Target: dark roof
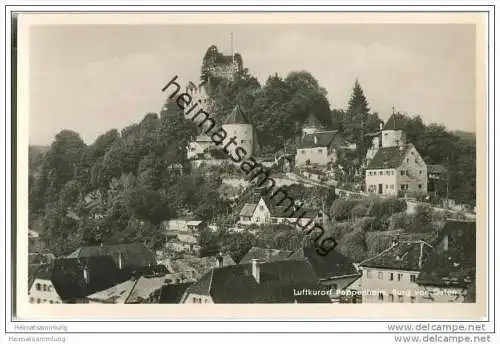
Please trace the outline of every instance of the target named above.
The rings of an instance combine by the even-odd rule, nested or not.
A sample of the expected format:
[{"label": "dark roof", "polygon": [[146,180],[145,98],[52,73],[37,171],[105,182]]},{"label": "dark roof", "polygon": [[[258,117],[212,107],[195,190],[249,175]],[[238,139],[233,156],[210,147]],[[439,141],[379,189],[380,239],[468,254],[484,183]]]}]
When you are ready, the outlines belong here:
[{"label": "dark roof", "polygon": [[400,130],[404,129],[404,115],[400,114],[392,114],[390,118],[388,120],[383,128],[383,130]]},{"label": "dark roof", "polygon": [[256,247],[255,246],[250,249],[240,261],[239,263],[242,264],[246,263],[250,263],[252,259],[259,259],[259,260],[272,262],[273,261],[284,260],[290,256],[294,251],[281,250],[268,248]]},{"label": "dark roof", "polygon": [[330,147],[334,142],[338,135],[337,131],[323,131],[325,132],[320,132],[308,134],[304,136],[300,143],[299,148],[305,148],[326,147]]},{"label": "dark roof", "polygon": [[[65,258],[57,259],[54,263],[51,280],[57,292],[63,301],[73,301],[87,296],[98,291],[106,289],[126,280],[130,277],[123,274],[118,268],[111,256],[92,256],[80,258]],[[84,278],[84,269],[87,268],[89,280],[86,282]]]},{"label": "dark roof", "polygon": [[294,295],[294,290],[303,288],[313,290],[326,290],[320,284],[309,264],[304,260],[289,260],[260,263],[260,283],[252,276],[252,264],[242,264],[212,269],[196,283],[187,289],[186,293],[191,293],[211,296],[214,303],[292,303],[296,300],[302,303],[308,302],[325,303],[330,302],[328,295]]},{"label": "dark roof", "polygon": [[105,245],[99,246],[87,246],[81,247],[66,257],[69,258],[76,258],[89,257],[104,256],[108,255],[112,257],[117,265],[119,264],[120,256],[122,261],[122,267],[130,269],[141,268],[150,265],[154,265],[156,262],[155,254],[142,243],[132,243],[128,244]]},{"label": "dark roof", "polygon": [[[475,280],[476,262],[476,222],[466,221],[448,220],[444,227],[439,233],[438,237],[434,243],[434,249],[428,261],[423,267],[421,272],[417,280],[418,283],[424,285],[449,286],[459,286],[464,287],[468,286]],[[448,237],[448,248],[446,251],[444,245],[445,237]]]},{"label": "dark roof", "polygon": [[224,124],[249,124],[249,122],[241,109],[239,105],[236,105],[230,114],[226,118],[224,122]]},{"label": "dark roof", "polygon": [[311,247],[303,247],[295,252],[289,259],[306,259],[310,264],[314,272],[319,279],[335,278],[336,277],[352,275],[359,275],[359,274],[352,262],[349,258],[340,253],[335,250],[330,251],[326,256],[319,255],[315,249]]},{"label": "dark roof", "polygon": [[257,204],[255,203],[245,203],[239,214],[240,216],[251,217],[253,214],[257,206]]},{"label": "dark roof", "polygon": [[188,283],[175,284],[167,285],[163,285],[160,291],[159,303],[166,304],[178,304],[187,288],[191,286],[194,283]]},{"label": "dark roof", "polygon": [[428,260],[432,250],[432,247],[427,243],[423,241],[400,241],[395,244],[374,257],[369,258],[359,264],[360,266],[365,267],[400,270],[415,271],[419,271],[423,265]]},{"label": "dark roof", "polygon": [[322,128],[324,127],[314,114],[310,113],[306,119],[303,123],[302,128]]},{"label": "dark roof", "polygon": [[377,152],[373,158],[367,166],[367,170],[373,169],[377,169],[398,168],[402,163],[409,149],[410,149],[414,146],[410,144],[406,145],[391,147],[385,147],[379,148]]},{"label": "dark roof", "polygon": [[435,164],[431,165],[427,165],[427,171],[428,173],[437,174],[443,174],[447,173],[447,169],[442,165],[438,164]]}]

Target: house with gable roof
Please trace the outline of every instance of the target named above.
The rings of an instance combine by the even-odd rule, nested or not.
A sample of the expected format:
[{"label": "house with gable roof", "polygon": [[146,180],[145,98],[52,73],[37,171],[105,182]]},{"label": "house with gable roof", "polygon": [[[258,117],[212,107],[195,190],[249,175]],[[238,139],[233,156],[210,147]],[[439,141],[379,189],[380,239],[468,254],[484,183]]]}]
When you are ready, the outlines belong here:
[{"label": "house with gable roof", "polygon": [[220,267],[212,269],[197,282],[188,287],[179,303],[239,303],[243,304],[250,303],[330,303],[328,292],[319,282],[309,263],[304,260],[298,261],[285,261],[263,262],[253,259],[251,263]]},{"label": "house with gable roof", "polygon": [[421,298],[421,302],[475,302],[476,274],[476,221],[461,221],[448,219],[444,227],[440,230],[437,238],[433,244],[434,249],[428,261],[424,264],[416,282],[420,286],[424,289],[424,293]]},{"label": "house with gable roof", "polygon": [[413,303],[417,302],[422,293],[423,288],[417,284],[417,278],[421,269],[428,261],[432,253],[432,246],[423,240],[413,241],[399,241],[395,240],[391,246],[377,255],[361,262],[358,267],[362,273],[360,290],[364,292],[362,295],[362,303],[385,303],[390,302],[409,303]]},{"label": "house with gable roof", "polygon": [[365,178],[365,185],[367,193],[372,193],[384,195],[394,195],[412,193],[427,193],[428,187],[428,176],[427,165],[414,145],[406,142],[406,137],[404,131],[404,117],[400,114],[392,114],[380,132],[380,138],[374,139],[374,145],[367,154],[367,164]]}]

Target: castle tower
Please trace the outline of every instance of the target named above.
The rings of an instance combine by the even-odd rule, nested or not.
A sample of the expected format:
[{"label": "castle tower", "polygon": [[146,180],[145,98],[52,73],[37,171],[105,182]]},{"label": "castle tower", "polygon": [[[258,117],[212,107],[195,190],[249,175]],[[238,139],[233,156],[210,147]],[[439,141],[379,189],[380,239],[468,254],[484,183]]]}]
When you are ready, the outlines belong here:
[{"label": "castle tower", "polygon": [[392,147],[404,145],[406,140],[405,135],[403,131],[403,126],[404,122],[403,119],[403,115],[399,114],[392,114],[388,121],[386,123],[382,130],[382,147]]},{"label": "castle tower", "polygon": [[[237,146],[244,148],[247,153],[246,155],[247,157],[252,155],[254,151],[254,136],[253,127],[246,118],[244,114],[239,105],[236,105],[232,112],[225,120],[222,126],[227,133],[226,141],[229,142],[230,138],[236,137]],[[232,145],[232,146],[227,148],[230,152],[235,150],[236,146]]]}]

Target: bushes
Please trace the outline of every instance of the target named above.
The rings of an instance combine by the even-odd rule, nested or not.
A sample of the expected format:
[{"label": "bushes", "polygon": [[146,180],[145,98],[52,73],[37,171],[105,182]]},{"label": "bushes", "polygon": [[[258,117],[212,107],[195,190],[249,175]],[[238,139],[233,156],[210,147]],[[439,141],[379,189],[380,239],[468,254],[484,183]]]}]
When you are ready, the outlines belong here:
[{"label": "bushes", "polygon": [[330,210],[330,216],[336,220],[338,221],[342,221],[347,219],[350,218],[352,209],[357,205],[359,201],[357,200],[350,200],[338,199],[334,201]]}]

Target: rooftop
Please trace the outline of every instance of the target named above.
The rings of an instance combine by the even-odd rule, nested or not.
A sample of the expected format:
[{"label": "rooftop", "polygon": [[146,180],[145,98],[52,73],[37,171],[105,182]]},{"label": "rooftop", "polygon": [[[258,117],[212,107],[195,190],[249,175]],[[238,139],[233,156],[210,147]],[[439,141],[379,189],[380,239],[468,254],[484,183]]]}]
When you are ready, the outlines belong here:
[{"label": "rooftop", "polygon": [[425,242],[426,241],[400,241],[375,256],[362,261],[358,266],[365,267],[411,271],[419,271],[425,262],[427,262],[432,251],[432,246]]},{"label": "rooftop", "polygon": [[230,114],[226,118],[224,122],[224,124],[249,124],[249,122],[243,112],[240,106],[236,105]]},{"label": "rooftop", "polygon": [[413,148],[413,144],[408,144],[406,145],[390,147],[385,147],[379,148],[377,152],[373,158],[367,166],[367,170],[374,169],[387,169],[398,168],[402,164],[405,157],[409,149]]},{"label": "rooftop", "polygon": [[191,293],[210,296],[214,303],[292,303],[296,300],[302,303],[330,303],[328,295],[294,295],[294,290],[301,289],[324,290],[306,261],[291,261],[260,262],[260,278],[259,282],[252,276],[252,264],[242,264],[212,269],[197,282],[188,288],[186,293]]},{"label": "rooftop", "polygon": [[383,130],[400,130],[404,129],[404,123],[405,123],[404,119],[405,119],[404,115],[400,114],[392,114],[390,118],[388,120],[383,128]]},{"label": "rooftop", "polygon": [[459,286],[464,287],[468,286],[475,280],[476,264],[476,221],[468,221],[448,220],[444,227],[439,233],[438,237],[434,243],[434,249],[430,258],[423,267],[421,272],[417,280],[418,283],[424,285],[449,286]]}]

